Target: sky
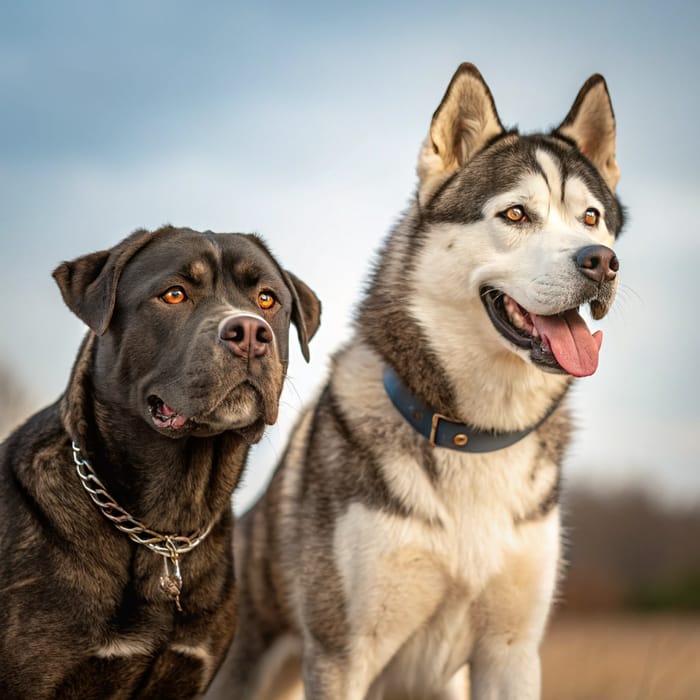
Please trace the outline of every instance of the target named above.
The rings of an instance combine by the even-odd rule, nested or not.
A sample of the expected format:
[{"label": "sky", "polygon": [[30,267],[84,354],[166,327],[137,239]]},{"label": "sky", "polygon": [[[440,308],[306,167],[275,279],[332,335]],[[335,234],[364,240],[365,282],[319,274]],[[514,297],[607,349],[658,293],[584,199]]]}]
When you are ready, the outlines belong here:
[{"label": "sky", "polygon": [[0,296],[0,362],[24,391],[32,411],[56,399],[63,390],[85,327],[64,306],[50,273],[60,261],[111,246],[137,227],[155,228],[167,222],[202,230],[259,232],[284,264],[315,290],[324,302],[323,324],[312,344],[309,366],[294,348],[280,421],[254,450],[234,503],[243,510],[265,485],[294,420],[326,378],[329,356],[349,337],[351,317],[378,247],[414,193],[416,156],[433,114],[456,67],[463,61],[475,62],[491,87],[502,122],[524,132],[551,128],[563,120],[585,78],[598,71],[606,77],[618,124],[617,156],[622,176],[617,190],[628,211],[628,223],[616,249],[621,262],[621,286],[611,315],[595,325],[606,334],[598,373],[577,383],[571,401],[578,430],[565,464],[565,480],[607,490],[638,484],[671,503],[700,503],[700,334],[696,311],[700,249],[700,143],[699,130],[700,6],[686,2],[490,3],[450,2],[290,3],[186,2],[0,2],[0,258],[3,292]]}]

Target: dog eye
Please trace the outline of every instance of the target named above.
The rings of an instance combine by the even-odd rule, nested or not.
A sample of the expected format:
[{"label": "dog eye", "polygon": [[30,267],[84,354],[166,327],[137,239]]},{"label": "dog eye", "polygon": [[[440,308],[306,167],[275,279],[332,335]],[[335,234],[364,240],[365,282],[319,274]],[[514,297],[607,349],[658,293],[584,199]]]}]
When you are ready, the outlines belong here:
[{"label": "dog eye", "polygon": [[276,301],[274,296],[270,292],[266,291],[261,291],[258,295],[257,300],[258,304],[262,309],[266,310],[272,308]]},{"label": "dog eye", "polygon": [[179,304],[187,300],[187,295],[182,287],[177,286],[169,289],[163,294],[159,297],[164,301],[169,304]]},{"label": "dog eye", "polygon": [[588,226],[593,226],[597,225],[600,217],[600,212],[596,209],[591,207],[586,210],[583,219],[584,223]]},{"label": "dog eye", "polygon": [[513,206],[508,208],[508,209],[501,213],[501,216],[511,222],[516,223],[522,223],[528,220],[527,214],[522,206]]}]

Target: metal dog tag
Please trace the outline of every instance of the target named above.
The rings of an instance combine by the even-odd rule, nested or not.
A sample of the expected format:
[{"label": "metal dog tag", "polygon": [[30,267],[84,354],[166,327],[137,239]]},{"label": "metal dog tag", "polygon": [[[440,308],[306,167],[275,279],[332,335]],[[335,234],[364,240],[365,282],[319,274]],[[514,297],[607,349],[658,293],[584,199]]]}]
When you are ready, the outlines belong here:
[{"label": "metal dog tag", "polygon": [[178,611],[182,612],[182,608],[180,602],[180,595],[182,588],[182,579],[179,564],[179,556],[166,556],[164,559],[164,572],[159,581],[161,590],[175,602]]}]

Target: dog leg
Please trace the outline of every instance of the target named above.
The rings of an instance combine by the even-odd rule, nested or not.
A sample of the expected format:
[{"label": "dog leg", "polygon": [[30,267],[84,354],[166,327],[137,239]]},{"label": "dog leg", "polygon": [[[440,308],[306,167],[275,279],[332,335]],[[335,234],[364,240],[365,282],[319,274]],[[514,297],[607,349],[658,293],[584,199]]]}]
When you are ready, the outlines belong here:
[{"label": "dog leg", "polygon": [[468,666],[465,665],[455,673],[446,686],[442,691],[431,695],[430,700],[467,700],[469,692],[469,685]]},{"label": "dog leg", "polygon": [[365,700],[369,687],[362,672],[354,672],[346,659],[333,658],[315,653],[306,652],[304,656],[304,667],[303,674],[304,678],[305,700]]},{"label": "dog leg", "polygon": [[472,700],[537,700],[540,696],[540,661],[537,646],[533,644],[510,646],[500,640],[491,640],[482,646],[473,661],[470,681],[471,689],[470,696]]},{"label": "dog leg", "polygon": [[259,663],[258,681],[255,694],[242,695],[239,697],[252,698],[259,700],[304,700],[301,675],[300,646],[295,638],[285,636],[279,638],[267,651]]},{"label": "dog leg", "polygon": [[254,625],[240,628],[221,670],[217,675],[205,696],[205,700],[232,700],[243,697],[247,700],[279,700],[296,697],[294,693],[295,686],[300,685],[301,675],[299,669],[300,646],[295,638],[283,635],[271,642],[262,636]]},{"label": "dog leg", "polygon": [[342,663],[337,663],[324,659],[314,659],[311,663],[304,664],[304,700],[365,700],[368,688],[362,679],[354,677],[345,670]]},{"label": "dog leg", "polygon": [[556,584],[559,555],[559,520],[558,509],[554,509],[545,519],[522,526],[520,533],[522,547],[508,556],[503,571],[491,580],[473,608],[475,627],[483,631],[478,638],[470,662],[471,699],[476,700],[534,700],[540,697],[540,670],[539,647],[545,628]]}]

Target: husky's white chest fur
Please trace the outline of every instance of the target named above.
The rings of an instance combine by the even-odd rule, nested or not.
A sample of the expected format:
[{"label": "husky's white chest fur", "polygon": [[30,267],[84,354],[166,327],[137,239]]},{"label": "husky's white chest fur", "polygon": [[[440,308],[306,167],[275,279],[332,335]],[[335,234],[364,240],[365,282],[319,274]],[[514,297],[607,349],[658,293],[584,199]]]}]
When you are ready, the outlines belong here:
[{"label": "husky's white chest fur", "polygon": [[[435,472],[430,479],[423,464],[410,453],[401,454],[392,449],[383,454],[380,468],[394,498],[409,506],[413,517],[371,508],[354,502],[335,523],[333,546],[336,564],[349,606],[347,611],[354,637],[360,641],[355,659],[355,676],[375,678],[372,692],[381,697],[423,697],[433,689],[445,687],[470,654],[485,625],[496,627],[499,609],[491,604],[496,600],[507,609],[502,624],[512,643],[528,641],[541,632],[556,582],[559,553],[559,524],[556,506],[543,518],[531,519],[541,502],[558,485],[558,465],[538,454],[538,438],[534,435],[503,451],[481,455],[470,455],[437,448],[433,465]],[[336,361],[333,385],[342,409],[370,424],[393,410],[377,379],[382,362],[370,349],[360,343],[344,353]],[[509,596],[513,605],[523,605],[520,588],[528,589],[533,578],[541,581],[526,609],[539,604],[540,614],[526,627],[510,626]],[[407,428],[398,422],[394,429],[399,433]]]}]

